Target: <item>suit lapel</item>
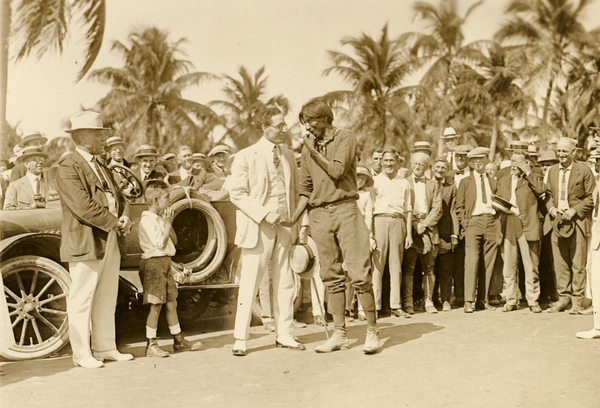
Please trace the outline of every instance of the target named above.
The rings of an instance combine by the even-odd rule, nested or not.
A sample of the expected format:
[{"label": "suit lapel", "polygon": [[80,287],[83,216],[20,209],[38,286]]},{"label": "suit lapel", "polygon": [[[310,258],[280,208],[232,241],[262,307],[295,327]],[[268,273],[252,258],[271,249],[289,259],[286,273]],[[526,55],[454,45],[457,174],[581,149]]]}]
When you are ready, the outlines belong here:
[{"label": "suit lapel", "polygon": [[95,172],[90,165],[77,150],[73,153],[73,157],[76,161],[84,174],[87,180],[89,180],[95,184],[98,188],[102,189],[102,185]]},{"label": "suit lapel", "polygon": [[568,184],[567,191],[567,195],[569,194],[575,182],[579,177],[579,167],[575,165],[577,164],[573,162],[573,165],[569,179]]}]

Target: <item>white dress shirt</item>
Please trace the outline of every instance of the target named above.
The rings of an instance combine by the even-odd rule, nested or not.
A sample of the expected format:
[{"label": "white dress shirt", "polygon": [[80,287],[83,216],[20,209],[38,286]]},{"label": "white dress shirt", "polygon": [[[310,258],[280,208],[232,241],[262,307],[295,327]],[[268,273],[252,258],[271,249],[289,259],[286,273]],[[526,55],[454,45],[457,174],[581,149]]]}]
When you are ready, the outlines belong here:
[{"label": "white dress shirt", "polygon": [[37,176],[32,173],[29,171],[25,174],[28,179],[31,185],[33,193],[36,194],[38,193],[38,184],[39,186],[39,192],[41,193],[42,189],[41,184],[41,176],[39,175]]},{"label": "white dress shirt", "polygon": [[[414,173],[409,177],[411,177],[413,182],[414,188],[415,199],[414,201],[413,214],[427,214],[429,211],[426,194],[426,182],[416,182]],[[427,178],[424,175],[423,178]]]},{"label": "white dress shirt", "polygon": [[492,194],[491,189],[487,175],[484,172],[483,177],[486,194],[486,203],[483,203],[482,195],[481,178],[481,174],[475,171],[473,174],[475,180],[476,188],[476,203],[472,215],[490,214],[494,213],[492,205]]},{"label": "white dress shirt", "polygon": [[517,203],[516,193],[516,189],[518,185],[519,179],[519,177],[515,175],[511,175],[511,192],[510,203],[514,205],[511,207],[511,211],[515,213],[517,215],[519,215],[519,209]]},{"label": "white dress shirt", "polygon": [[412,212],[412,206],[410,198],[410,187],[409,182],[398,174],[391,180],[384,172],[382,172],[374,177],[374,182],[375,198],[373,215],[393,213],[404,215],[408,212]]}]

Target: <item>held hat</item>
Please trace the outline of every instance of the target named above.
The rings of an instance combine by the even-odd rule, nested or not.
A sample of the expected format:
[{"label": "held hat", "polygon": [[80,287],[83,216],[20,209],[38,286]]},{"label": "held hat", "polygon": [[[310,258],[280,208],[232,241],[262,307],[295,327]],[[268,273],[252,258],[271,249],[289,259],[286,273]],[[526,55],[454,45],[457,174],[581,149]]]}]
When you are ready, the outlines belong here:
[{"label": "held hat", "polygon": [[367,177],[367,179],[365,185],[366,187],[370,187],[373,186],[374,182],[370,171],[367,167],[360,165],[358,166],[357,167],[357,175],[363,175]]},{"label": "held hat", "polygon": [[448,127],[444,129],[443,134],[440,138],[443,139],[448,139],[457,138],[461,136],[461,134],[457,133],[455,129],[452,127]]},{"label": "held hat", "polygon": [[509,147],[504,150],[506,150],[516,152],[523,152],[523,153],[527,152],[528,148],[528,143],[529,142],[516,140],[517,141],[510,141],[509,143]]},{"label": "held hat", "polygon": [[230,152],[230,150],[228,146],[226,145],[218,145],[214,147],[213,147],[207,155],[209,158],[217,154],[222,153],[229,154]]},{"label": "held hat", "polygon": [[564,220],[561,213],[559,211],[553,221],[553,228],[559,237],[564,238],[569,238],[573,233],[575,229],[575,223],[571,220]]},{"label": "held hat", "polygon": [[123,140],[121,136],[116,135],[109,137],[106,141],[104,146],[109,147],[117,145],[123,145],[124,148],[128,147],[128,143]]},{"label": "held hat", "polygon": [[482,147],[480,146],[473,149],[467,154],[467,158],[471,159],[472,158],[488,157],[490,152],[490,148]]},{"label": "held hat", "polygon": [[538,163],[542,164],[546,163],[551,164],[555,164],[559,162],[559,158],[558,160],[555,150],[548,150],[543,152],[542,152],[538,160]]},{"label": "held hat", "polygon": [[472,149],[472,147],[468,145],[457,145],[450,149],[456,154],[461,155],[468,155],[468,154]]},{"label": "held hat", "polygon": [[110,130],[111,128],[103,126],[102,115],[99,113],[91,111],[82,111],[74,114],[70,117],[71,125],[71,129],[64,130],[67,133],[72,133],[77,130],[85,129],[98,130]]},{"label": "held hat", "polygon": [[34,146],[30,146],[23,148],[20,155],[16,157],[15,162],[17,164],[21,162],[25,159],[29,157],[33,157],[35,156],[39,157],[43,157],[46,159],[49,157],[48,154],[44,153],[42,149],[38,147]]},{"label": "held hat", "polygon": [[144,157],[148,156],[159,157],[161,156],[156,147],[151,145],[142,145],[137,148],[135,153],[134,158]]},{"label": "held hat", "polygon": [[510,210],[513,206],[513,204],[498,195],[492,194],[492,207],[502,212],[506,213],[515,214]]},{"label": "held hat", "polygon": [[311,236],[307,236],[307,244],[295,243],[292,247],[289,254],[289,261],[290,269],[302,279],[309,279],[319,272],[320,267],[317,257],[317,246]]},{"label": "held hat", "polygon": [[427,141],[417,141],[413,146],[413,147],[410,151],[411,153],[422,152],[426,153],[431,156],[431,143]]},{"label": "held hat", "polygon": [[42,145],[46,143],[47,142],[47,138],[43,136],[38,132],[34,132],[34,133],[24,136],[17,145],[20,148],[24,148],[27,144],[36,140],[40,140],[39,141]]}]

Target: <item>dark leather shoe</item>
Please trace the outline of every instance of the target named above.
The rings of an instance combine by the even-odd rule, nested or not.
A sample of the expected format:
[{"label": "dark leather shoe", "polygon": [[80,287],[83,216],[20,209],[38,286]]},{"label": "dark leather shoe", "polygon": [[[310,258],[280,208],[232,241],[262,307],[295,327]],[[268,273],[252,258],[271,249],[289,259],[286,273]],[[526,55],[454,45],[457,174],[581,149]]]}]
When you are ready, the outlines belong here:
[{"label": "dark leather shoe", "polygon": [[561,312],[567,308],[568,306],[568,300],[567,302],[561,301],[559,299],[559,301],[553,304],[552,305],[547,311],[549,313],[556,313]]},{"label": "dark leather shoe", "polygon": [[542,313],[542,310],[540,306],[538,305],[532,305],[534,306],[530,306],[530,311],[531,309],[532,313]]},{"label": "dark leather shoe", "polygon": [[295,345],[291,345],[280,343],[280,342],[276,340],[275,343],[276,347],[279,348],[286,348],[292,350],[306,350],[306,348],[304,344],[298,343]]},{"label": "dark leather shoe", "polygon": [[510,312],[514,310],[517,310],[517,305],[509,304],[508,303],[504,305],[502,309],[503,312]]},{"label": "dark leather shoe", "polygon": [[392,309],[391,314],[392,316],[399,317],[410,318],[410,315],[401,309]]},{"label": "dark leather shoe", "polygon": [[468,301],[464,303],[464,312],[467,313],[473,313],[474,311],[472,302],[468,302]]},{"label": "dark leather shoe", "polygon": [[415,310],[413,306],[411,305],[406,305],[408,306],[404,306],[404,311],[410,315],[413,315],[415,312]]}]

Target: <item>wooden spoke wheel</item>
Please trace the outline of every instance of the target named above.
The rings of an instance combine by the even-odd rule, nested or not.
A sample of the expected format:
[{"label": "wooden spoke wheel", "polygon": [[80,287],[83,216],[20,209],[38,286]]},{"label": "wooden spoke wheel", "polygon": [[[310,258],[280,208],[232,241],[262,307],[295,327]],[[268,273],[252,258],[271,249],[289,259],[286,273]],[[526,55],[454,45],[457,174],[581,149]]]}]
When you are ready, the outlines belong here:
[{"label": "wooden spoke wheel", "polygon": [[115,163],[113,163],[108,167],[113,171],[115,180],[122,193],[129,199],[136,199],[142,197],[144,192],[143,185],[139,178],[135,175],[131,169],[123,165]]},{"label": "wooden spoke wheel", "polygon": [[59,264],[47,258],[36,256],[20,256],[0,264],[4,286],[3,294],[6,298],[14,336],[15,342],[8,350],[2,352],[2,356],[14,360],[22,360],[49,356],[59,350],[68,343],[67,299],[71,281],[69,273]]}]

